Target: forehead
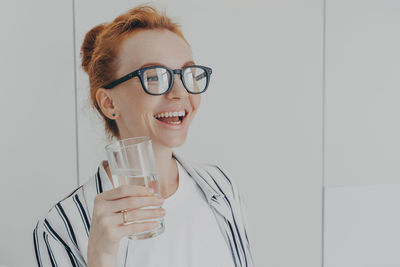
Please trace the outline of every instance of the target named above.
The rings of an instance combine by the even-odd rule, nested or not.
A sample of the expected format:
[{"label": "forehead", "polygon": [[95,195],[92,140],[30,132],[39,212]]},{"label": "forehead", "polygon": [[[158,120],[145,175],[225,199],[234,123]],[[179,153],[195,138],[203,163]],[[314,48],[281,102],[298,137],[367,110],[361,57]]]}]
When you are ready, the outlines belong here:
[{"label": "forehead", "polygon": [[193,60],[190,46],[178,35],[170,31],[162,29],[149,30],[145,29],[146,30],[139,30],[128,36],[122,41],[118,57],[118,67],[117,74],[122,75],[132,71],[149,62],[156,62],[161,63],[170,68],[180,68],[187,61]]}]

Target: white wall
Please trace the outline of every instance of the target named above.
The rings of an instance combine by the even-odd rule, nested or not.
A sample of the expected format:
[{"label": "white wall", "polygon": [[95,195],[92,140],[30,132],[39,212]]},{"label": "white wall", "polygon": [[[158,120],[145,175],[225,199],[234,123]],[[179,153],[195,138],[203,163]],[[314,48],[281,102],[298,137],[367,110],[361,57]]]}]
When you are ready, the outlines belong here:
[{"label": "white wall", "polygon": [[0,26],[1,38],[0,61],[1,92],[0,117],[1,132],[0,145],[0,164],[2,176],[0,180],[0,265],[15,266],[35,266],[32,241],[32,233],[38,219],[48,211],[54,203],[76,187],[76,157],[74,79],[72,15],[72,6],[70,1],[4,1],[0,1]]},{"label": "white wall", "polygon": [[325,213],[324,267],[393,267],[400,266],[400,208],[400,184],[392,184],[380,185],[375,184],[371,185],[364,185],[342,186],[327,187],[325,194],[326,198]]},{"label": "white wall", "polygon": [[[186,144],[176,150],[192,160],[221,164],[232,173],[247,202],[249,228],[257,266],[293,267],[318,267],[322,261],[322,187],[335,185],[399,183],[398,152],[400,147],[398,118],[399,80],[399,37],[394,34],[399,27],[399,1],[326,1],[326,52],[324,56],[324,4],[323,0],[283,1],[170,1],[156,2],[172,17],[182,24],[184,34],[192,45],[196,62],[213,67],[213,79],[207,92],[203,95],[200,109],[191,127]],[[2,105],[0,153],[3,178],[0,182],[1,223],[0,264],[11,266],[33,266],[32,231],[36,222],[52,205],[93,174],[100,160],[105,159],[103,125],[98,116],[89,109],[89,89],[87,77],[80,67],[79,50],[85,33],[97,24],[110,20],[140,2],[75,0],[75,15],[71,1],[26,1],[2,1],[0,5],[0,26],[2,31],[0,55]],[[76,49],[74,66],[74,36]],[[76,29],[73,33],[74,14]],[[241,75],[246,69],[249,76]]]},{"label": "white wall", "polygon": [[326,0],[326,37],[325,152],[325,184],[326,192],[324,215],[324,257],[325,267],[390,266],[399,266],[400,234],[399,220],[400,216],[399,208],[400,170],[399,166],[400,158],[400,103],[400,49],[400,1],[361,0]]},{"label": "white wall", "polygon": [[400,100],[400,36],[399,32],[400,24],[400,1],[363,0],[327,0],[326,69],[326,186],[381,184],[387,184],[400,183],[400,170],[399,166],[400,158]]}]

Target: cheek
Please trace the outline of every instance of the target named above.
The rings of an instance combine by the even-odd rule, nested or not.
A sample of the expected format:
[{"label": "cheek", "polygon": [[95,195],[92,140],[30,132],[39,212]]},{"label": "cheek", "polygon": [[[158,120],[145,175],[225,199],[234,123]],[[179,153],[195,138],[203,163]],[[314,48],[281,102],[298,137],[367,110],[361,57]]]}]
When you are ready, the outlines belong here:
[{"label": "cheek", "polygon": [[197,110],[199,108],[201,101],[201,96],[199,95],[191,95],[191,103],[194,110]]},{"label": "cheek", "polygon": [[130,117],[136,117],[131,115],[135,114],[138,114],[142,108],[142,104],[143,105],[139,98],[135,95],[131,94],[132,95],[125,95],[123,101],[122,99],[125,113]]},{"label": "cheek", "polygon": [[125,112],[131,116],[139,118],[143,116],[142,115],[150,112],[151,113],[154,108],[156,100],[153,96],[147,94],[143,91],[141,87],[135,86],[130,87],[125,89],[122,95],[122,100]]},{"label": "cheek", "polygon": [[130,105],[130,110],[131,116],[135,118],[136,121],[141,123],[146,124],[154,118],[154,114],[156,110],[160,107],[160,102],[157,97],[149,95],[145,94],[147,95],[142,96],[138,96],[137,98],[131,100]]}]

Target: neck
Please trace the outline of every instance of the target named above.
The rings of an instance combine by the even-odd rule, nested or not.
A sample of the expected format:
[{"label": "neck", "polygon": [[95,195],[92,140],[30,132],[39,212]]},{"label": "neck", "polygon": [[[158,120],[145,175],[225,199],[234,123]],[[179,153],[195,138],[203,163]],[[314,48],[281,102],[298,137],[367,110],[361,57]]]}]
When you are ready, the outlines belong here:
[{"label": "neck", "polygon": [[172,156],[172,149],[168,147],[160,146],[153,142],[153,147],[155,159],[157,174],[160,183],[161,195],[162,197],[166,198],[173,194],[176,190],[178,185],[178,181],[179,181],[177,164],[176,160]]}]

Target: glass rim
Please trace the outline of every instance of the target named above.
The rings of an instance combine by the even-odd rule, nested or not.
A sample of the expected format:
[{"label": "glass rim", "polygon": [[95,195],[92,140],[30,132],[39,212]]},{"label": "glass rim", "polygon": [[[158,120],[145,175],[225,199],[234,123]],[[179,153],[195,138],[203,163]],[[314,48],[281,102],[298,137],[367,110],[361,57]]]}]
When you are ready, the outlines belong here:
[{"label": "glass rim", "polygon": [[[162,95],[169,91],[171,89],[172,85],[174,82],[174,73],[170,71],[167,67],[161,66],[159,66],[155,65],[157,66],[152,66],[146,67],[146,68],[140,76],[139,76],[142,87],[145,91],[147,93],[153,95]],[[202,93],[207,89],[210,79],[210,77],[205,67],[196,65],[194,66],[188,66],[183,69],[182,68],[181,76],[181,80],[186,90],[190,93],[194,94],[198,94]],[[157,68],[161,68],[167,71],[161,75],[167,73],[168,82],[167,86],[162,93],[155,93],[154,90],[159,88],[153,88],[143,80],[145,74],[147,70],[151,69],[155,69]],[[203,75],[205,74],[204,78],[205,78],[203,82],[199,83],[198,82],[197,79],[194,83],[203,84],[198,91],[194,91],[188,88],[190,87],[187,83],[186,77],[187,76],[183,75],[186,71],[190,69],[191,68],[196,68],[201,70],[203,71],[197,74],[199,75]],[[159,76],[158,74],[157,72],[157,76]]]},{"label": "glass rim", "polygon": [[[135,146],[138,146],[144,143],[145,142],[151,142],[152,140],[150,136],[138,136],[136,137],[132,137],[119,140],[118,140],[106,145],[105,148],[106,151],[113,151],[120,150],[124,148]],[[139,142],[126,145],[125,142],[132,140],[144,140]],[[118,147],[117,145],[118,143]]]}]

